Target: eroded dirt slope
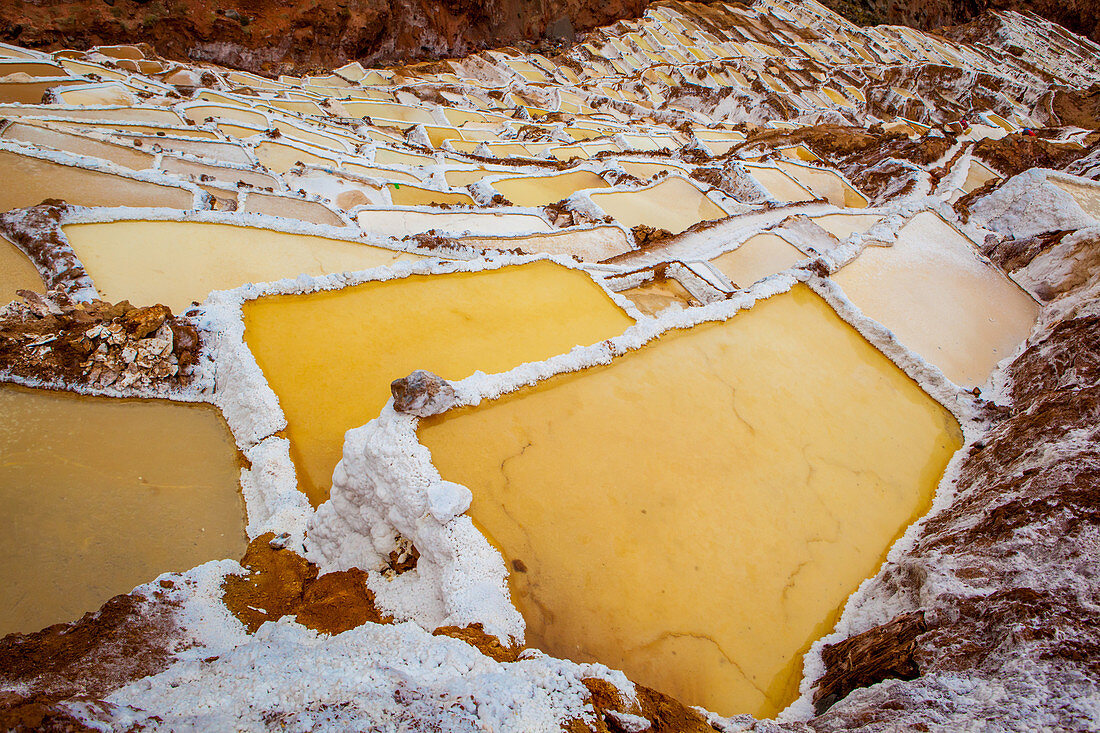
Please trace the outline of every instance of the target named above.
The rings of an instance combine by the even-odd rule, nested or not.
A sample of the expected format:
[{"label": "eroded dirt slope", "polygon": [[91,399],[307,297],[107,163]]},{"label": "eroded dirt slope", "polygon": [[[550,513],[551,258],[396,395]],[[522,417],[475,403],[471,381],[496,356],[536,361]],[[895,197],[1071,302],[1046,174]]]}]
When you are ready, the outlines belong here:
[{"label": "eroded dirt slope", "polygon": [[642,14],[649,0],[489,0],[306,0],[302,2],[276,2],[272,0],[41,0],[34,2],[13,1],[0,3],[0,40],[27,47],[51,50],[109,44],[147,42],[162,56],[184,60],[208,61],[262,73],[293,73],[334,68],[354,60],[369,64],[460,56],[482,49],[526,42],[553,47],[558,40],[571,40],[573,33]]}]

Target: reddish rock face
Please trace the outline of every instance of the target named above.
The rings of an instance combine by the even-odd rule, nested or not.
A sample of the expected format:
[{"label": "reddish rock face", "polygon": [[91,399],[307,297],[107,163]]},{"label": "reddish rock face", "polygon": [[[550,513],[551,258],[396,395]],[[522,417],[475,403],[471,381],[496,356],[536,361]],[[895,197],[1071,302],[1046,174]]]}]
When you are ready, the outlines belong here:
[{"label": "reddish rock face", "polygon": [[109,44],[147,42],[163,57],[213,62],[259,73],[272,74],[328,70],[355,60],[368,64],[417,61],[464,55],[478,50],[526,42],[552,48],[561,40],[571,40],[572,33],[642,14],[649,0],[548,0],[535,4],[521,0],[501,0],[491,3],[456,0],[314,0],[303,2],[275,2],[271,0],[78,0],[72,2],[0,3],[0,40],[46,50]]},{"label": "reddish rock face", "polygon": [[[1100,41],[1100,3],[1095,0],[1081,0],[1074,2],[1067,0],[928,0],[920,2],[898,2],[894,0],[825,0],[824,4],[853,21],[862,24],[891,24],[908,25],[928,30],[965,23],[966,33],[984,34],[1000,23],[989,16],[979,18],[975,29],[970,22],[987,11],[1006,11],[1031,12],[1061,25],[1075,33]],[[949,33],[956,40],[964,40],[953,35]]]}]

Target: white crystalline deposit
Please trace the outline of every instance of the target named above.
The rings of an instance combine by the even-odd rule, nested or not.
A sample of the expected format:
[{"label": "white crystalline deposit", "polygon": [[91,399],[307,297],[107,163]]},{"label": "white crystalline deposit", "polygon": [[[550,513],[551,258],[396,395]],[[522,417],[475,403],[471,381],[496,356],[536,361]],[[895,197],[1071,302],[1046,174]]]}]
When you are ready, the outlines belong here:
[{"label": "white crystalline deposit", "polygon": [[[122,730],[134,725],[156,730],[298,730],[353,730],[408,731],[414,730],[556,732],[566,719],[590,720],[592,709],[584,709],[588,691],[580,680],[599,677],[618,687],[629,701],[635,688],[623,675],[600,665],[576,664],[531,652],[518,662],[505,664],[494,661],[463,641],[432,635],[414,623],[368,624],[335,636],[317,634],[292,621],[269,622],[250,636],[219,600],[224,576],[241,571],[234,561],[210,562],[184,574],[161,576],[175,586],[167,595],[182,605],[176,615],[182,644],[168,670],[121,687],[107,698],[112,715],[111,730]],[[136,589],[140,595],[166,592],[157,582]],[[103,725],[95,716],[88,723]]]},{"label": "white crystalline deposit", "polygon": [[1050,172],[1043,169],[1031,169],[1010,179],[996,191],[980,199],[971,209],[971,216],[987,228],[1019,239],[1056,230],[1070,230],[1094,226],[1100,223],[1085,212],[1072,195],[1049,180]]}]

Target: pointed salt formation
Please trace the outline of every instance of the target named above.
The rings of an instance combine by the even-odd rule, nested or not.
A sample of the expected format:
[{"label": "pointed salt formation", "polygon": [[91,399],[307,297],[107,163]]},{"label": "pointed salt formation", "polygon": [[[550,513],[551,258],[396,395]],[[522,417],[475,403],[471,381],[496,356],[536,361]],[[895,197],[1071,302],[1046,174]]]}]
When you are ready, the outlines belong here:
[{"label": "pointed salt formation", "polygon": [[6,509],[0,519],[0,578],[8,602],[0,605],[0,636],[14,631],[29,632],[54,623],[72,620],[166,571],[182,571],[209,560],[240,557],[245,548],[244,519],[238,481],[240,467],[232,436],[217,410],[211,406],[148,400],[123,400],[5,386],[0,389],[0,456],[0,496]]},{"label": "pointed salt formation", "polygon": [[540,360],[620,334],[633,322],[588,275],[545,260],[493,270],[412,276],[349,287],[339,291],[264,297],[244,303],[245,340],[283,408],[299,485],[316,506],[328,498],[332,473],[341,456],[344,433],[376,417],[391,395],[387,387],[395,379],[423,367],[447,379],[460,379],[480,370],[489,373],[505,371],[526,362]]},{"label": "pointed salt formation", "polygon": [[971,240],[934,213],[924,212],[911,219],[900,231],[891,247],[870,246],[833,276],[850,300],[870,317],[888,327],[900,341],[961,386],[974,387],[984,384],[998,362],[1011,355],[1027,336],[1038,317],[1039,307],[1032,297],[998,269],[981,258]]},{"label": "pointed salt formation", "polygon": [[848,595],[879,567],[887,550],[911,522],[926,512],[945,465],[962,441],[953,416],[865,340],[805,285],[721,321],[673,331],[608,363],[548,378],[487,401],[422,420],[418,432],[442,478],[468,487],[474,494],[469,514],[504,556],[513,600],[527,621],[527,644],[576,661],[597,661],[625,671],[631,679],[722,714],[774,715],[796,698],[804,654],[811,642],[831,630]]}]

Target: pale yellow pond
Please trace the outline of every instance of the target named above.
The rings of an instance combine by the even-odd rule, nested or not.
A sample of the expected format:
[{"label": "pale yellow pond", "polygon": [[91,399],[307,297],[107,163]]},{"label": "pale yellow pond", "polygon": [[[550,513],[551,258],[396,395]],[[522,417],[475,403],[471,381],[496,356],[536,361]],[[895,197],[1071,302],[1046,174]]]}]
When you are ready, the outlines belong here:
[{"label": "pale yellow pond", "polygon": [[47,198],[59,198],[73,205],[96,206],[165,207],[188,209],[193,207],[194,195],[186,189],[144,182],[108,173],[57,163],[0,149],[0,167],[4,172],[5,185],[0,186],[0,211],[37,205]]},{"label": "pale yellow pond", "polygon": [[766,232],[752,236],[736,249],[722,254],[709,261],[735,285],[744,288],[750,286],[757,281],[784,270],[805,259],[806,255],[782,237],[772,233]]},{"label": "pale yellow pond", "polygon": [[629,299],[642,313],[652,316],[676,303],[684,308],[700,304],[681,283],[672,278],[659,277],[636,286],[619,292]]},{"label": "pale yellow pond", "polygon": [[503,179],[493,182],[492,186],[511,202],[518,206],[538,206],[556,202],[569,197],[578,190],[594,188],[608,188],[607,182],[597,174],[587,171],[574,171],[568,173],[551,176],[519,177]]},{"label": "pale yellow pond", "polygon": [[774,715],[796,697],[805,650],[832,628],[846,599],[863,579],[875,573],[891,543],[927,509],[945,465],[962,440],[954,418],[803,285],[724,321],[673,332],[610,363],[547,380],[472,408],[459,408],[421,422],[418,434],[444,479],[465,484],[475,494],[469,514],[501,551],[510,570],[511,596],[527,622],[527,643],[557,656],[623,669],[632,679],[721,714]]},{"label": "pale yellow pond", "polygon": [[313,276],[366,269],[405,260],[421,259],[421,256],[353,242],[258,228],[211,223],[133,220],[115,222],[65,225],[62,230],[104,299],[115,301],[126,299],[137,305],[166,304],[176,313],[184,312],[194,301],[202,302],[211,291],[235,288],[247,282],[259,283],[295,277],[303,273]]},{"label": "pale yellow pond", "polygon": [[44,284],[36,269],[24,252],[5,238],[0,237],[0,307],[18,298],[17,291],[21,289],[25,289],[42,293],[45,289]]},{"label": "pale yellow pond", "polygon": [[727,216],[726,212],[685,179],[673,175],[647,188],[629,191],[597,192],[590,194],[591,200],[606,213],[627,227],[632,227],[642,224],[667,230],[677,235],[700,221],[720,219]]},{"label": "pale yellow pond", "polygon": [[916,215],[900,230],[892,247],[871,246],[833,276],[850,300],[867,315],[890,329],[900,342],[943,371],[948,378],[961,386],[974,387],[984,384],[999,361],[1011,355],[1028,334],[1038,316],[1039,306],[1026,292],[995,267],[982,260],[972,241],[931,211]]},{"label": "pale yellow pond", "polygon": [[238,453],[225,423],[214,406],[154,401],[87,397],[4,385],[0,396],[0,501],[4,502],[0,518],[0,633],[31,632],[55,623],[74,620],[114,597],[169,571],[183,571],[212,559],[240,558],[246,546],[243,505],[240,495]]}]

